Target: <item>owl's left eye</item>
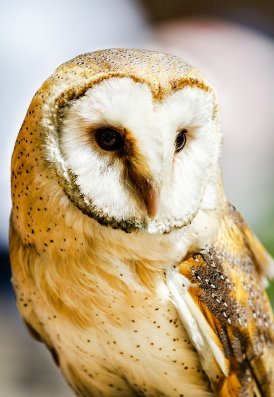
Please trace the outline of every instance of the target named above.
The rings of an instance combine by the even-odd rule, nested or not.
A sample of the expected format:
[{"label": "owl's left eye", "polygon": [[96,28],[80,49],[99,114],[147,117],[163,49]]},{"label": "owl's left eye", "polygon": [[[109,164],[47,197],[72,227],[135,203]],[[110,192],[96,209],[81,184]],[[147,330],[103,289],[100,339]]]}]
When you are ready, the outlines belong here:
[{"label": "owl's left eye", "polygon": [[186,135],[187,131],[186,129],[182,129],[177,135],[175,143],[175,152],[177,153],[181,151],[185,145],[186,141]]},{"label": "owl's left eye", "polygon": [[106,127],[104,128],[100,128],[96,130],[95,137],[96,142],[100,148],[106,151],[116,151],[122,149],[124,146],[124,140],[120,133],[116,130],[110,127]]}]

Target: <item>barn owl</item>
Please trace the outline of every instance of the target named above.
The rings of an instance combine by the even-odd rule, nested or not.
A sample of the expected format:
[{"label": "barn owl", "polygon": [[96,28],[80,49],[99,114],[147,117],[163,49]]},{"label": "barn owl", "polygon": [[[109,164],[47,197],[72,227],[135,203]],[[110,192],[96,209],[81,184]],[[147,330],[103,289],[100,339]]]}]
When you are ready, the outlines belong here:
[{"label": "barn owl", "polygon": [[13,283],[19,310],[32,335],[47,345],[66,380],[78,396],[144,396],[151,397],[270,396],[274,396],[274,327],[270,304],[264,289],[274,270],[273,262],[235,208],[227,200],[223,190],[220,166],[221,134],[217,99],[214,89],[198,70],[176,57],[156,52],[124,49],[109,49],[79,56],[60,66],[42,86],[33,98],[16,142],[12,160],[12,193],[13,205],[10,230],[10,247]]}]

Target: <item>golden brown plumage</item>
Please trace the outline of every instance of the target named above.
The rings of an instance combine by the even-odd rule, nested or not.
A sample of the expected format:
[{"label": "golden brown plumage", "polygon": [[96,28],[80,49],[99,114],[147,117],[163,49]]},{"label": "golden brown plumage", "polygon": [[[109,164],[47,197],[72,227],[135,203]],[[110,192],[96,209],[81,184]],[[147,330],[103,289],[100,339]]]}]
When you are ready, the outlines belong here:
[{"label": "golden brown plumage", "polygon": [[212,329],[219,345],[225,355],[228,374],[227,378],[224,374],[211,380],[214,390],[221,396],[230,396],[253,395],[255,389],[259,395],[271,396],[274,392],[274,375],[273,371],[274,355],[274,335],[273,316],[270,304],[266,294],[262,288],[262,270],[266,264],[267,254],[262,246],[256,240],[256,244],[249,244],[255,237],[236,210],[232,206],[228,206],[221,217],[220,226],[216,239],[208,251],[198,254],[189,256],[180,266],[179,271],[191,281],[190,294]]},{"label": "golden brown plumage", "polygon": [[[217,101],[214,90],[196,69],[173,56],[147,51],[118,49],[101,51],[80,56],[60,66],[42,86],[33,99],[17,139],[12,160],[12,190],[13,208],[11,216],[10,249],[13,280],[19,310],[33,334],[48,346],[67,380],[79,396],[161,396],[208,397],[216,394],[222,397],[251,396],[254,389],[258,396],[271,396],[273,392],[273,319],[269,303],[263,287],[264,279],[273,272],[273,264],[264,249],[233,208],[227,204],[222,188],[218,163],[219,121]],[[140,89],[149,87],[153,106],[164,106],[171,96],[189,87],[194,90],[189,95],[209,95],[213,102],[210,119],[217,148],[203,178],[211,186],[208,194],[206,185],[187,214],[180,218],[166,215],[173,220],[160,219],[153,232],[148,230],[150,223],[146,219],[121,219],[96,206],[88,195],[83,192],[77,175],[70,166],[63,139],[66,119],[68,125],[79,121],[79,134],[84,138],[94,130],[78,115],[76,121],[69,118],[80,100],[85,99],[89,89],[114,78],[128,79]],[[118,125],[131,139],[131,155],[108,157],[100,152],[100,156],[111,159],[107,165],[103,164],[102,180],[107,171],[116,161],[122,172],[117,184],[126,180],[129,187],[129,200],[144,210],[140,203],[150,193],[146,186],[153,186],[153,166],[142,152],[135,130]],[[187,140],[194,145],[196,138],[194,129],[189,128]],[[171,171],[179,164],[178,156],[171,161]],[[172,278],[170,288],[166,275],[168,270],[172,271]],[[178,277],[184,277],[187,284],[182,286]],[[188,328],[188,320],[194,326]]]}]

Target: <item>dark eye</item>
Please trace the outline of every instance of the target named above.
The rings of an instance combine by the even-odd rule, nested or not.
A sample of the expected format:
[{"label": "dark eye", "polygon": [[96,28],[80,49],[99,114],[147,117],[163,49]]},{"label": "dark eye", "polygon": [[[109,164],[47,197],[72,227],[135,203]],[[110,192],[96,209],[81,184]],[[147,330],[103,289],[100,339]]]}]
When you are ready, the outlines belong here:
[{"label": "dark eye", "polygon": [[177,153],[181,151],[185,145],[186,141],[186,135],[187,131],[186,129],[182,129],[178,134],[176,138],[175,145],[175,152]]},{"label": "dark eye", "polygon": [[100,128],[96,131],[95,135],[95,139],[99,147],[104,150],[109,151],[116,151],[122,149],[124,145],[124,142],[123,138],[119,132],[112,128],[108,127],[104,128]]}]

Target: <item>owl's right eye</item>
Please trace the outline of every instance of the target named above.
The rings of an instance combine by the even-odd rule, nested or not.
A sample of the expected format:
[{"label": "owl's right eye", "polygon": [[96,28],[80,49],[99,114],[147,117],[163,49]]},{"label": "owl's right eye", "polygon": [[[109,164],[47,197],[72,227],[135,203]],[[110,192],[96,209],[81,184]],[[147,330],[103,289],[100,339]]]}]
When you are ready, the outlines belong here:
[{"label": "owl's right eye", "polygon": [[100,148],[106,151],[116,151],[121,150],[124,146],[124,140],[120,133],[116,130],[114,128],[108,127],[104,127],[96,130],[95,134],[95,138],[96,142]]}]

